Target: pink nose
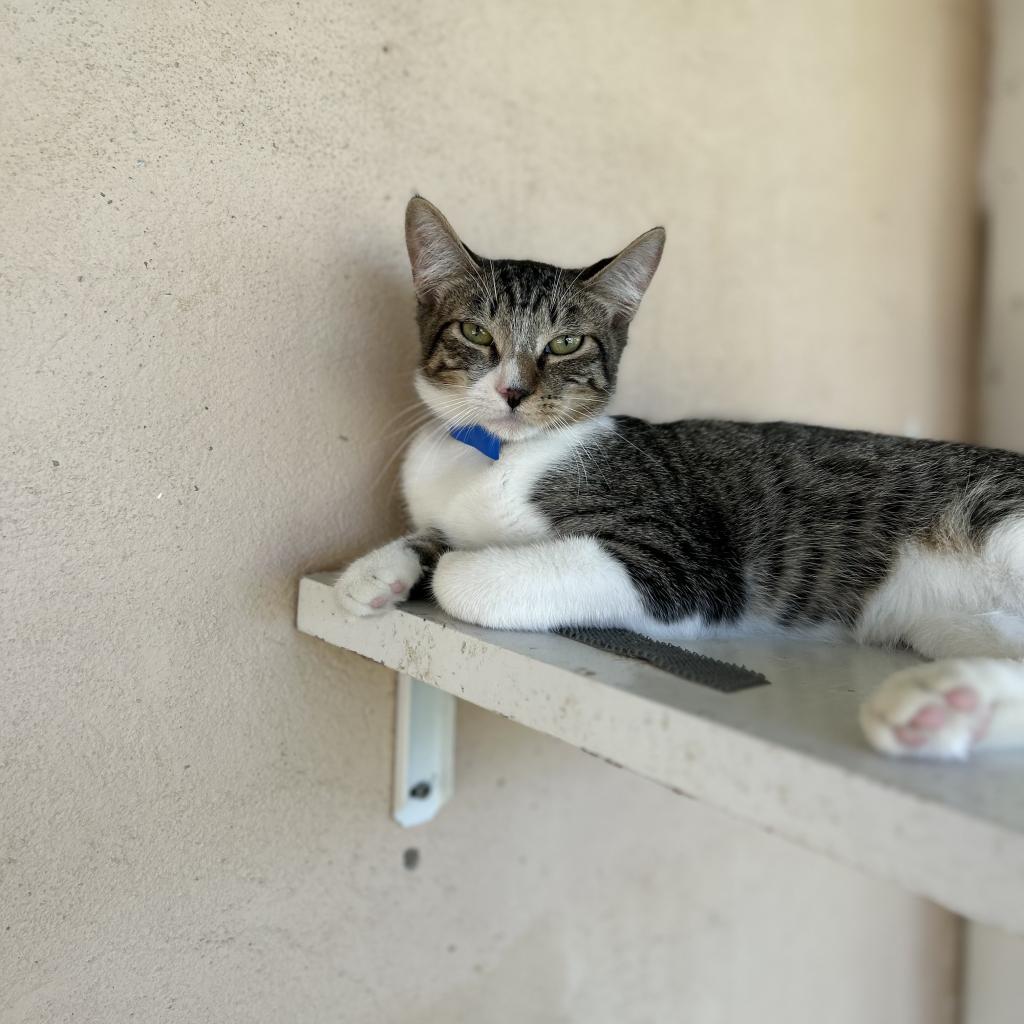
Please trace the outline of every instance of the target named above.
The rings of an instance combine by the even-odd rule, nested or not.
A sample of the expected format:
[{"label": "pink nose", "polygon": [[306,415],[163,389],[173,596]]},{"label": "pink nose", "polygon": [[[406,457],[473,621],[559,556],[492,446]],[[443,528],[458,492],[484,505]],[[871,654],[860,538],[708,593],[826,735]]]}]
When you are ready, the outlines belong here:
[{"label": "pink nose", "polygon": [[532,393],[528,390],[520,388],[498,387],[497,390],[500,396],[504,398],[510,409],[514,409],[527,397]]}]

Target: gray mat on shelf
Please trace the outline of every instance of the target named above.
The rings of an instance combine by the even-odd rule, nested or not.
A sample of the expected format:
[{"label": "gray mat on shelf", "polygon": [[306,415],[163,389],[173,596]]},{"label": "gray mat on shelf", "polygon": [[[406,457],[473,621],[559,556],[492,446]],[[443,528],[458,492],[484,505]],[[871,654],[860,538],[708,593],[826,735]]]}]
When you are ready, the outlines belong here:
[{"label": "gray mat on shelf", "polygon": [[722,661],[667,643],[657,641],[629,630],[612,628],[565,627],[555,631],[560,635],[610,653],[644,661],[661,670],[724,693],[734,693],[750,688],[769,684],[769,680],[761,674],[745,667]]}]

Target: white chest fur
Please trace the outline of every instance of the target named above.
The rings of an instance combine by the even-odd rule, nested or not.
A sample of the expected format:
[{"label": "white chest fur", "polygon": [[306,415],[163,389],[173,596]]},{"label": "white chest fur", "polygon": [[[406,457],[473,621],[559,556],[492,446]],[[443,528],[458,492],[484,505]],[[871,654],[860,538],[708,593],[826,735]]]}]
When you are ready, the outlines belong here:
[{"label": "white chest fur", "polygon": [[471,447],[440,433],[436,427],[425,428],[414,438],[404,462],[402,477],[404,494],[414,529],[440,528],[454,548],[476,548],[493,545],[529,543],[549,536],[547,523],[529,499],[540,476],[559,463],[576,459],[575,449],[597,430],[609,429],[609,421],[601,420],[568,430],[503,446],[499,461],[493,461]]}]

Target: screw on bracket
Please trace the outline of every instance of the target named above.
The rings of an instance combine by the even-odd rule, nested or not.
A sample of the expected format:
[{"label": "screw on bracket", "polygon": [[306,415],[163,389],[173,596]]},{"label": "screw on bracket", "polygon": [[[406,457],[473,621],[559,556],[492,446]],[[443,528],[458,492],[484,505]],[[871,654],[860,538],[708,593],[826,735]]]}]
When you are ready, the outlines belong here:
[{"label": "screw on bracket", "polygon": [[395,729],[392,813],[397,823],[407,828],[432,820],[451,795],[454,782],[455,697],[423,682],[398,673],[395,702]]}]

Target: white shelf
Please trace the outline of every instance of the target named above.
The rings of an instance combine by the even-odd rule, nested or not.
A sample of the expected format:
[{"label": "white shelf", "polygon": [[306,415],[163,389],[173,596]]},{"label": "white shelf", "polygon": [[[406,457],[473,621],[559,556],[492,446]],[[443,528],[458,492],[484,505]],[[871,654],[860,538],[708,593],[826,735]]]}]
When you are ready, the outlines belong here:
[{"label": "white shelf", "polygon": [[373,619],[350,619],[334,605],[332,573],[302,579],[298,612],[299,629],[591,753],[804,846],[894,882],[971,918],[1024,934],[1024,753],[987,754],[966,765],[889,760],[868,750],[856,723],[858,704],[887,674],[915,660],[911,655],[847,646],[759,640],[694,642],[691,649],[764,672],[772,684],[727,695],[557,636],[487,630],[456,622],[428,604],[412,604]]}]

